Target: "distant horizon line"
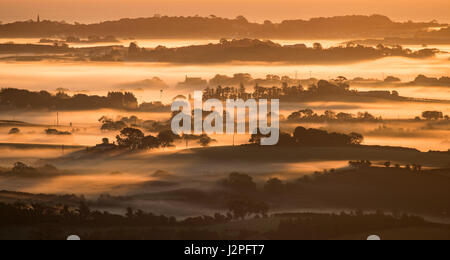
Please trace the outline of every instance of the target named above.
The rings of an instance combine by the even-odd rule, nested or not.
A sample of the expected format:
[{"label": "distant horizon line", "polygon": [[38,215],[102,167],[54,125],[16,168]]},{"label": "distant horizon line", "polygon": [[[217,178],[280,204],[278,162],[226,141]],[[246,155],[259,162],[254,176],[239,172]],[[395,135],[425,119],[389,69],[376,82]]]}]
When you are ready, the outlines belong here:
[{"label": "distant horizon line", "polygon": [[396,20],[387,15],[382,14],[378,13],[368,14],[351,14],[343,15],[321,16],[313,16],[309,18],[289,18],[272,20],[270,19],[261,19],[251,20],[244,15],[237,15],[233,17],[228,16],[206,15],[177,15],[155,14],[152,16],[135,16],[116,18],[102,19],[94,21],[82,21],[72,20],[70,21],[54,19],[50,18],[48,19],[43,16],[42,13],[37,12],[33,18],[22,20],[12,20],[5,22],[0,21],[0,26],[10,24],[18,23],[22,22],[37,21],[36,17],[39,17],[39,22],[44,22],[46,21],[71,24],[75,25],[76,24],[88,25],[104,23],[105,22],[114,22],[128,19],[131,20],[145,19],[158,18],[162,18],[166,17],[171,18],[204,18],[211,19],[216,18],[230,20],[235,20],[239,17],[244,17],[249,23],[258,24],[264,24],[264,22],[269,21],[275,24],[280,24],[285,21],[310,21],[316,19],[329,19],[343,17],[386,17],[391,21],[395,23],[407,23],[411,21],[414,23],[436,23],[442,25],[450,25],[450,21],[446,22],[442,22],[436,19],[430,21],[418,20],[405,20],[401,21],[400,19]]}]

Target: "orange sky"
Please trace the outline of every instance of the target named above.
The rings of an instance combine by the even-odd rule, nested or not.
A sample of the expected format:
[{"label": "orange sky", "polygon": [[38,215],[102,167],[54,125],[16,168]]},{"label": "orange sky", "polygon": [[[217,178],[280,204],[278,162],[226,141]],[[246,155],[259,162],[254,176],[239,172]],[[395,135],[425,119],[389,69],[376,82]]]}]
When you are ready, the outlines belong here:
[{"label": "orange sky", "polygon": [[450,1],[446,0],[330,0],[0,0],[0,21],[5,22],[35,18],[38,12],[45,19],[87,22],[91,22],[128,17],[149,17],[156,13],[166,15],[200,15],[204,16],[212,14],[227,17],[234,17],[241,13],[252,21],[261,21],[268,18],[277,22],[281,19],[308,18],[320,16],[326,16],[356,14],[384,14],[391,17],[395,20],[414,20],[429,21],[435,19],[444,22],[450,22],[449,12],[450,8]]}]

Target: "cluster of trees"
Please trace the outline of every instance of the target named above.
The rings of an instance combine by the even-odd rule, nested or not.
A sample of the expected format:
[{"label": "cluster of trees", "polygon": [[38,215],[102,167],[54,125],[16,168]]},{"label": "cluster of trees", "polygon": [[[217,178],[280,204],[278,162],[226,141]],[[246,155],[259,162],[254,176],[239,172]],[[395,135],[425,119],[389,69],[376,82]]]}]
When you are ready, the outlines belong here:
[{"label": "cluster of trees", "polygon": [[127,149],[131,151],[142,150],[150,150],[154,149],[163,148],[173,147],[175,141],[182,140],[186,141],[186,146],[189,147],[189,141],[197,141],[197,143],[203,147],[207,147],[212,143],[217,141],[205,134],[197,135],[184,135],[180,136],[174,133],[170,130],[164,130],[158,133],[157,136],[150,135],[146,135],[139,129],[130,127],[126,127],[120,131],[120,134],[116,136],[116,143],[111,144],[108,138],[104,138],[102,143],[93,148],[103,149],[104,147],[114,149]]},{"label": "cluster of trees", "polygon": [[349,135],[337,133],[328,133],[327,131],[315,129],[308,129],[301,127],[297,127],[294,132],[293,138],[297,144],[304,145],[359,145],[363,142],[364,138],[361,134],[355,133],[350,133]]},{"label": "cluster of trees", "polygon": [[350,90],[350,86],[342,79],[340,78],[330,82],[323,80],[319,81],[316,85],[311,85],[307,90],[301,85],[289,87],[288,82],[283,82],[281,87],[263,87],[257,84],[255,85],[253,93],[247,93],[243,84],[241,84],[239,88],[231,87],[225,87],[219,86],[215,88],[209,88],[205,89],[203,95],[204,99],[220,99],[218,100],[235,99],[239,98],[245,100],[250,98],[257,99],[287,99],[307,97],[313,94],[323,95],[344,94],[355,93]]},{"label": "cluster of trees", "polygon": [[33,226],[48,223],[55,224],[88,226],[92,227],[97,226],[164,226],[162,227],[208,225],[225,223],[231,220],[228,216],[217,213],[214,217],[207,216],[193,217],[178,221],[175,217],[170,217],[162,215],[157,215],[139,210],[135,210],[131,208],[127,208],[127,212],[125,216],[113,214],[106,211],[100,211],[92,210],[88,202],[81,199],[77,206],[66,205],[58,206],[53,206],[37,203],[27,204],[19,202],[11,204],[0,203],[0,226],[23,225],[29,225]]},{"label": "cluster of trees", "polygon": [[252,192],[256,191],[257,187],[255,182],[254,182],[252,177],[246,174],[239,173],[237,172],[232,172],[228,177],[228,178],[221,181],[221,185],[226,188],[232,190],[239,192],[241,191]]},{"label": "cluster of trees", "polygon": [[227,178],[220,181],[221,186],[227,190],[227,194],[228,198],[226,204],[226,206],[232,215],[234,219],[244,219],[250,216],[257,217],[266,217],[269,210],[269,205],[265,202],[258,198],[253,195],[258,192],[257,186],[252,177],[246,174],[236,172],[232,172]]},{"label": "cluster of trees", "polygon": [[[364,141],[364,137],[361,134],[357,133],[344,134],[340,133],[330,133],[324,130],[314,129],[307,129],[303,127],[297,127],[293,134],[282,132],[279,139],[278,146],[293,146],[297,145],[308,146],[339,146],[356,145],[360,145]],[[261,144],[261,138],[267,137],[259,132],[252,135],[249,141],[252,144]]]},{"label": "cluster of trees", "polygon": [[189,145],[190,140],[191,141],[195,141],[200,145],[203,147],[207,147],[212,143],[218,141],[210,137],[206,134],[197,135],[191,134],[183,134],[180,138],[186,142],[186,146],[188,149]]},{"label": "cluster of trees", "polygon": [[[413,165],[408,164],[404,166],[404,170],[405,169],[409,171],[420,172],[422,171],[422,165],[418,164],[411,164]],[[388,161],[383,165],[387,168],[390,168],[392,165],[393,164],[389,161]],[[397,169],[401,169],[401,165],[400,164],[396,164],[393,166]]]},{"label": "cluster of trees", "polygon": [[6,170],[3,172],[0,171],[0,174],[4,176],[28,177],[49,177],[54,176],[62,172],[52,165],[48,164],[45,165],[40,167],[33,167],[26,164],[22,162],[16,162],[10,170]]},{"label": "cluster of trees", "polygon": [[260,201],[256,201],[251,199],[239,198],[235,198],[237,199],[232,199],[227,202],[227,207],[232,214],[234,219],[244,219],[250,216],[266,218],[269,210],[269,207],[267,203]]},{"label": "cluster of trees", "polygon": [[162,147],[162,148],[171,147],[175,141],[180,138],[178,135],[176,135],[170,131],[165,131],[158,133],[157,137],[150,135],[145,136],[141,130],[134,128],[130,128],[128,127],[121,130],[120,134],[116,138],[118,147],[124,149],[135,150],[154,149]]},{"label": "cluster of trees", "polygon": [[[396,45],[392,47],[387,47],[382,44],[376,45],[376,49],[383,52],[388,56],[401,56],[413,58],[422,58],[434,56],[435,54],[439,53],[439,49],[433,49],[427,48],[416,51],[412,51],[411,49],[406,49],[399,45]],[[358,46],[360,45],[355,45]]]},{"label": "cluster of trees", "polygon": [[90,96],[83,94],[77,94],[73,96],[69,96],[61,90],[55,95],[52,94],[46,91],[35,92],[24,90],[9,88],[0,90],[0,108],[7,109],[40,109],[63,110],[76,110],[109,108],[116,109],[138,109],[138,102],[134,94],[127,92],[111,92],[106,96]]},{"label": "cluster of trees", "polygon": [[[422,118],[426,119],[427,120],[442,120],[440,119],[450,120],[449,114],[444,116],[443,112],[439,111],[424,111],[422,114]],[[420,120],[419,116],[418,118],[417,116],[416,120]]]},{"label": "cluster of trees", "polygon": [[108,131],[117,131],[123,129],[127,127],[136,127],[143,128],[150,132],[159,132],[170,129],[169,123],[165,122],[161,122],[150,120],[145,120],[141,119],[133,115],[129,117],[123,117],[116,121],[106,116],[102,116],[99,120],[101,124],[101,130]]},{"label": "cluster of trees", "polygon": [[387,91],[378,91],[360,92],[356,90],[351,90],[347,79],[341,76],[331,81],[321,80],[316,83],[312,84],[307,88],[305,88],[301,85],[296,85],[290,86],[288,82],[283,82],[281,88],[276,86],[270,87],[264,87],[256,84],[252,93],[247,93],[243,84],[241,84],[239,88],[233,87],[225,87],[219,86],[215,88],[205,88],[203,95],[204,99],[218,99],[224,101],[228,99],[241,99],[246,100],[251,98],[256,99],[279,99],[282,101],[296,101],[321,97],[371,97],[376,98],[399,99],[399,94],[395,91],[391,92]]},{"label": "cluster of trees", "polygon": [[72,135],[72,133],[67,131],[60,131],[56,129],[48,128],[50,129],[46,129],[45,132],[48,135]]},{"label": "cluster of trees", "polygon": [[377,122],[382,121],[381,117],[378,118],[367,112],[359,112],[356,116],[352,114],[348,113],[336,113],[330,110],[325,111],[324,114],[320,115],[316,113],[310,109],[304,109],[292,113],[287,117],[288,121],[295,122],[318,122],[341,121],[346,122],[350,121],[355,122],[353,121],[364,122]]},{"label": "cluster of trees", "polygon": [[38,172],[38,170],[25,164],[21,162],[16,162],[13,167],[11,171],[14,175],[20,175],[37,174]]},{"label": "cluster of trees", "polygon": [[[217,74],[216,76],[209,80],[209,86],[237,86],[242,85],[246,86],[250,85],[273,86],[281,86],[283,82],[289,85],[298,85],[305,80],[294,79],[287,76],[281,76],[270,74],[263,78],[258,78],[254,79],[250,74],[246,73],[238,73],[230,77],[226,75],[221,75]],[[313,78],[309,80],[314,80]]]},{"label": "cluster of trees", "polygon": [[160,102],[145,102],[139,105],[137,99],[133,93],[129,92],[109,92],[107,96],[103,96],[79,94],[71,96],[65,93],[66,89],[58,89],[56,94],[54,95],[46,91],[33,92],[26,90],[10,88],[0,90],[0,110],[25,109],[65,110],[90,110],[106,108],[115,109],[140,111],[149,112],[170,112],[170,105],[165,105]]},{"label": "cluster of trees", "polygon": [[130,60],[160,62],[189,63],[210,63],[240,61],[259,62],[320,62],[324,63],[337,62],[352,62],[366,60],[378,59],[389,56],[396,56],[414,58],[425,58],[434,56],[440,50],[432,49],[426,49],[418,51],[413,51],[399,47],[392,48],[381,46],[376,48],[359,45],[352,45],[333,47],[327,49],[322,47],[321,43],[316,43],[313,47],[309,48],[304,44],[292,45],[282,45],[269,41],[262,41],[254,39],[242,39],[229,41],[223,38],[220,43],[216,44],[169,48],[162,46],[152,49],[137,48],[135,44],[131,45],[126,59]]},{"label": "cluster of trees", "polygon": [[367,160],[361,160],[357,161],[349,161],[349,165],[353,167],[360,168],[368,168],[372,166],[372,162],[371,162]]},{"label": "cluster of trees", "polygon": [[[367,160],[360,160],[358,161],[349,161],[349,166],[356,168],[362,169],[371,167],[372,166],[372,162]],[[408,164],[404,166],[405,171],[406,170],[416,172],[421,172],[422,170],[422,166],[419,164]],[[403,167],[399,164],[397,164],[393,165],[391,161],[387,161],[382,165],[385,166],[387,168],[391,168],[392,166],[396,169],[400,169]]]},{"label": "cluster of trees", "polygon": [[129,125],[122,120],[115,121],[109,117],[103,116],[98,121],[102,124],[100,128],[101,130],[106,131],[117,131],[125,128]]},{"label": "cluster of trees", "polygon": [[450,86],[450,77],[439,77],[441,78],[428,77],[424,75],[420,75],[415,78],[415,79],[411,84],[423,86]]}]

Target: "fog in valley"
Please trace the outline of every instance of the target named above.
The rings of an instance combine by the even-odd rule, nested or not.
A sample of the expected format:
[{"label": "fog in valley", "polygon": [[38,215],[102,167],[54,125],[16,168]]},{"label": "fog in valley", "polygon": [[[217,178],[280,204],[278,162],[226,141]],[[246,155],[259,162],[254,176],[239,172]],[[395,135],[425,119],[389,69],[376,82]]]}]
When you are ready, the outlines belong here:
[{"label": "fog in valley", "polygon": [[[266,75],[288,76],[292,79],[332,80],[341,75],[350,80],[358,77],[369,81],[350,83],[350,89],[358,91],[397,91],[400,96],[413,99],[409,101],[375,100],[329,100],[281,102],[281,131],[291,133],[299,126],[346,134],[358,133],[364,136],[361,150],[325,148],[300,148],[296,150],[263,147],[261,152],[248,145],[251,135],[209,135],[214,141],[204,147],[195,141],[175,140],[174,146],[130,153],[115,151],[109,153],[90,151],[106,137],[112,144],[122,129],[102,130],[102,117],[117,121],[135,116],[139,121],[166,124],[171,118],[171,111],[146,112],[115,109],[59,110],[46,109],[40,110],[22,109],[0,112],[0,173],[13,171],[15,163],[21,162],[44,174],[39,176],[22,176],[0,175],[0,189],[33,194],[73,194],[84,197],[92,202],[93,208],[123,214],[126,206],[162,214],[179,217],[206,215],[224,211],[223,207],[210,201],[211,194],[221,193],[224,188],[221,183],[233,172],[247,174],[252,177],[258,188],[263,188],[268,180],[276,178],[284,182],[294,182],[304,177],[322,173],[347,172],[353,169],[350,160],[370,160],[373,168],[380,169],[388,163],[399,168],[419,163],[422,171],[431,171],[449,167],[448,154],[427,153],[431,151],[447,152],[450,147],[450,120],[425,120],[422,116],[424,111],[438,111],[450,116],[450,86],[406,85],[420,75],[437,78],[450,75],[449,58],[450,45],[427,46],[440,49],[441,53],[431,58],[419,59],[392,57],[346,64],[300,64],[251,62],[234,62],[223,64],[180,64],[141,62],[87,62],[47,60],[37,61],[20,61],[0,60],[0,87],[38,91],[45,90],[52,94],[60,92],[72,96],[78,94],[106,96],[110,91],[133,92],[139,104],[146,102],[160,102],[169,106],[175,96],[182,95],[186,97],[207,86],[189,86],[182,83],[193,77],[206,82],[218,74],[230,76],[239,73],[248,73],[254,78],[266,79]],[[291,114],[304,109],[311,109],[320,116],[330,111],[355,115],[367,113],[373,116],[373,120],[338,121],[316,120],[293,121],[288,119]],[[135,41],[141,47],[154,48],[160,45],[175,47],[207,44],[218,40],[156,40],[135,39],[121,40],[118,44],[126,46]],[[303,211],[337,211],[347,208],[344,204],[334,207],[319,200],[296,207],[298,201],[275,207],[274,212],[285,209]],[[283,45],[302,43],[311,46],[318,41],[325,47],[337,46],[343,42],[339,40],[315,41],[272,40]],[[2,42],[38,43],[39,39],[13,39],[1,39]],[[24,194],[0,195],[1,200],[25,199]],[[135,125],[145,134],[157,136],[159,131]],[[104,43],[69,44],[74,47],[104,46]],[[382,82],[388,76],[397,77],[402,83]],[[252,93],[254,86],[245,85],[246,90]],[[405,46],[418,51],[423,46]],[[18,128],[20,132],[11,134],[12,128]],[[49,133],[47,129],[56,129],[56,134]],[[398,148],[376,148],[385,146]]]}]

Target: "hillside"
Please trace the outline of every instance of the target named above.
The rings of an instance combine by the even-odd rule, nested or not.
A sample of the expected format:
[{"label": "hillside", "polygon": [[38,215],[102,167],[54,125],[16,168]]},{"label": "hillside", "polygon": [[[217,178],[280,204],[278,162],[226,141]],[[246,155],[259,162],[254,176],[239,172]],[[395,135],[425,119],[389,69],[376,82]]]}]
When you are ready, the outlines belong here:
[{"label": "hillside", "polygon": [[395,22],[385,16],[379,15],[366,16],[355,15],[353,16],[342,16],[323,18],[315,18],[308,20],[286,20],[279,23],[268,21],[262,23],[253,23],[241,16],[234,19],[229,19],[217,17],[179,17],[157,16],[150,18],[125,19],[89,24],[72,24],[50,21],[35,22],[31,21],[11,23],[0,25],[0,37],[42,37],[65,36],[86,37],[94,35],[103,36],[154,38],[220,38],[224,37],[228,38],[243,37],[309,39],[315,38],[326,39],[336,39],[370,37],[411,36],[419,32],[424,31],[431,27],[438,27],[442,25],[436,22],[425,23]]}]

